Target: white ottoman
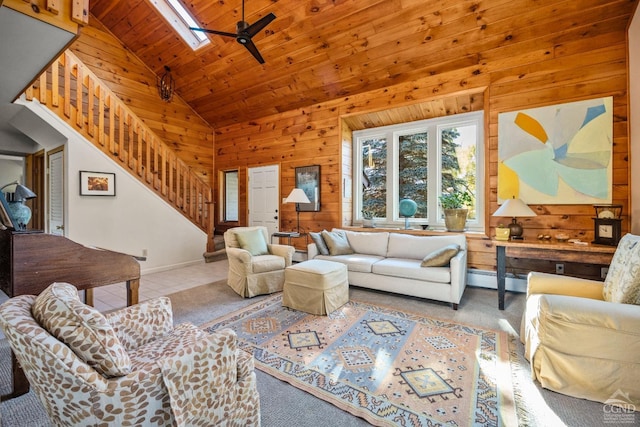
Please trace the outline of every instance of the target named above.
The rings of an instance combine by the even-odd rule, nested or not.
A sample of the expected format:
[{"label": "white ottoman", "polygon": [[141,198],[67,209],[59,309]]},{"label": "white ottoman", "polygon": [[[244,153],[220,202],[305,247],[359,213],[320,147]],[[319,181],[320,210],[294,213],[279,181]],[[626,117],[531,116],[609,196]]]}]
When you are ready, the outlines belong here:
[{"label": "white ottoman", "polygon": [[317,315],[326,315],[337,309],[349,301],[347,266],[341,263],[314,259],[289,266],[285,270],[285,279],[283,287],[283,297],[282,302],[283,306]]}]

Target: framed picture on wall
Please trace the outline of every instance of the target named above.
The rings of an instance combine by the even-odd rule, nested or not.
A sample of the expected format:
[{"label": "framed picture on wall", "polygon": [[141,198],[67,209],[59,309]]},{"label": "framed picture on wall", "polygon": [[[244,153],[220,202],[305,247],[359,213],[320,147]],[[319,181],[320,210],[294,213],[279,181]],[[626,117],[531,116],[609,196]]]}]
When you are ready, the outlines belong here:
[{"label": "framed picture on wall", "polygon": [[528,204],[596,204],[611,203],[613,195],[613,96],[502,113],[498,113],[498,204],[515,196]]},{"label": "framed picture on wall", "polygon": [[303,190],[310,201],[310,203],[299,203],[299,211],[315,212],[320,211],[320,165],[312,165],[314,166],[296,167],[295,170],[295,187]]},{"label": "framed picture on wall", "polygon": [[80,171],[80,195],[87,196],[115,196],[116,192],[115,173],[96,172],[88,171]]}]

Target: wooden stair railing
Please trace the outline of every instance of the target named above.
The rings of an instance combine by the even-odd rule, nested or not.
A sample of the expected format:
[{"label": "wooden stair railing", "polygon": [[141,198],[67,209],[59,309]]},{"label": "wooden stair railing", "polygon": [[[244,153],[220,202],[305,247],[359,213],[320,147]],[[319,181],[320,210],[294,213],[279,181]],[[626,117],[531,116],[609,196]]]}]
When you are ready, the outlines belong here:
[{"label": "wooden stair railing", "polygon": [[[48,107],[113,160],[207,233],[209,242],[213,245],[213,208],[211,187],[200,179],[165,143],[112,92],[71,52],[65,51],[25,92],[26,99],[30,101],[36,98],[42,104]],[[207,250],[211,249],[208,242]]]}]

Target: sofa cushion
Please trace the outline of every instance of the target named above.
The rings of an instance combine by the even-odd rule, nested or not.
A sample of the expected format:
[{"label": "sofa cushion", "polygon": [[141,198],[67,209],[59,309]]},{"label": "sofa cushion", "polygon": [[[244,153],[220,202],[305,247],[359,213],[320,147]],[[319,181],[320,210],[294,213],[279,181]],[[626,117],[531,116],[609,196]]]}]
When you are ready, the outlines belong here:
[{"label": "sofa cushion", "polygon": [[310,232],[309,234],[312,240],[316,245],[319,254],[324,255],[329,255],[329,250],[322,236],[321,232]]},{"label": "sofa cushion", "polygon": [[387,254],[387,258],[398,258],[417,259],[422,260],[428,254],[434,251],[450,244],[458,244],[462,250],[466,247],[466,243],[465,236],[461,234],[457,234],[442,236],[415,236],[407,234],[395,233],[390,233]]},{"label": "sofa cushion", "polygon": [[603,290],[603,297],[605,301],[618,303],[635,304],[640,305],[640,236],[630,234],[626,234],[620,241],[617,248],[610,265],[608,273],[605,279]]},{"label": "sofa cushion", "polygon": [[391,258],[387,258],[376,263],[372,267],[372,272],[381,275],[420,280],[429,282],[446,283],[450,283],[451,280],[450,267],[421,267],[421,261],[419,260]]},{"label": "sofa cushion", "polygon": [[344,231],[338,231],[340,230],[329,232],[323,229],[322,236],[329,250],[329,255],[339,255],[350,254],[354,253],[353,249],[350,246]]},{"label": "sofa cushion", "polygon": [[436,250],[426,255],[423,259],[421,263],[421,267],[441,267],[449,265],[451,259],[458,253],[460,249],[459,245],[455,244],[451,244]]},{"label": "sofa cushion", "polygon": [[280,256],[267,254],[269,255],[260,255],[253,257],[251,261],[252,269],[252,274],[261,273],[282,270],[286,267],[285,262],[285,258]]},{"label": "sofa cushion", "polygon": [[385,258],[379,256],[362,254],[356,254],[352,254],[333,256],[328,256],[318,255],[313,259],[318,259],[339,262],[347,265],[348,271],[371,273],[373,264]]},{"label": "sofa cushion", "polygon": [[267,243],[265,239],[262,231],[258,229],[254,229],[252,230],[245,230],[236,232],[236,237],[239,244],[241,248],[248,251],[254,256],[260,255],[264,255],[269,253]]},{"label": "sofa cushion", "polygon": [[66,283],[53,283],[42,292],[36,299],[32,307],[32,314],[35,320],[52,335],[64,343],[79,357],[98,372],[106,377],[114,377],[126,375],[131,372],[131,361],[125,349],[122,345],[112,327],[103,315],[97,310],[83,303],[79,299],[77,290],[73,285]]},{"label": "sofa cushion", "polygon": [[346,234],[349,244],[355,253],[361,254],[374,255],[384,257],[386,256],[389,236],[389,232],[364,232],[346,231]]}]

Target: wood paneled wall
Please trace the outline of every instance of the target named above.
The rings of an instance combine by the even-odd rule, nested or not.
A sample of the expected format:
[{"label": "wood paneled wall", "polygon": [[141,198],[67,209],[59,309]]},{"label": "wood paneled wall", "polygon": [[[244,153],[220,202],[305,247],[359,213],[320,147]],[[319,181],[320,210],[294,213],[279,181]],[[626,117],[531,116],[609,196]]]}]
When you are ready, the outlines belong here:
[{"label": "wood paneled wall", "polygon": [[[485,214],[487,221],[486,235],[469,235],[469,267],[490,270],[495,269],[495,249],[489,239],[499,219],[490,217],[497,208],[497,151],[498,113],[607,96],[612,96],[614,105],[613,202],[623,204],[623,232],[629,230],[629,173],[627,69],[626,20],[612,16],[588,28],[575,28],[549,19],[547,36],[474,53],[480,58],[480,64],[422,76],[412,81],[388,86],[363,93],[216,129],[215,152],[216,170],[239,168],[241,172],[240,192],[241,200],[246,199],[246,168],[277,163],[281,169],[281,195],[285,197],[294,185],[294,167],[320,163],[322,179],[321,189],[322,211],[317,213],[305,212],[300,215],[301,229],[314,231],[342,226],[349,215],[349,200],[344,200],[342,188],[351,156],[349,138],[345,133],[343,119],[348,116],[363,115],[441,99],[448,99],[466,93],[484,93],[484,107],[486,119],[486,162],[487,203]],[[554,235],[562,232],[589,242],[593,237],[592,205],[540,205],[532,207],[539,216],[524,220],[526,238],[534,238],[540,233]],[[282,204],[281,209],[281,230],[294,230],[296,220],[293,206]],[[241,207],[240,225],[246,223],[245,209]]]},{"label": "wood paneled wall", "polygon": [[139,117],[168,145],[173,149],[178,157],[182,160],[208,185],[213,186],[215,181],[213,173],[213,128],[194,112],[192,108],[179,97],[175,95],[170,103],[162,101],[158,93],[155,74],[141,61],[121,44],[95,17],[91,16],[88,26],[84,27],[79,38],[69,48]]}]

